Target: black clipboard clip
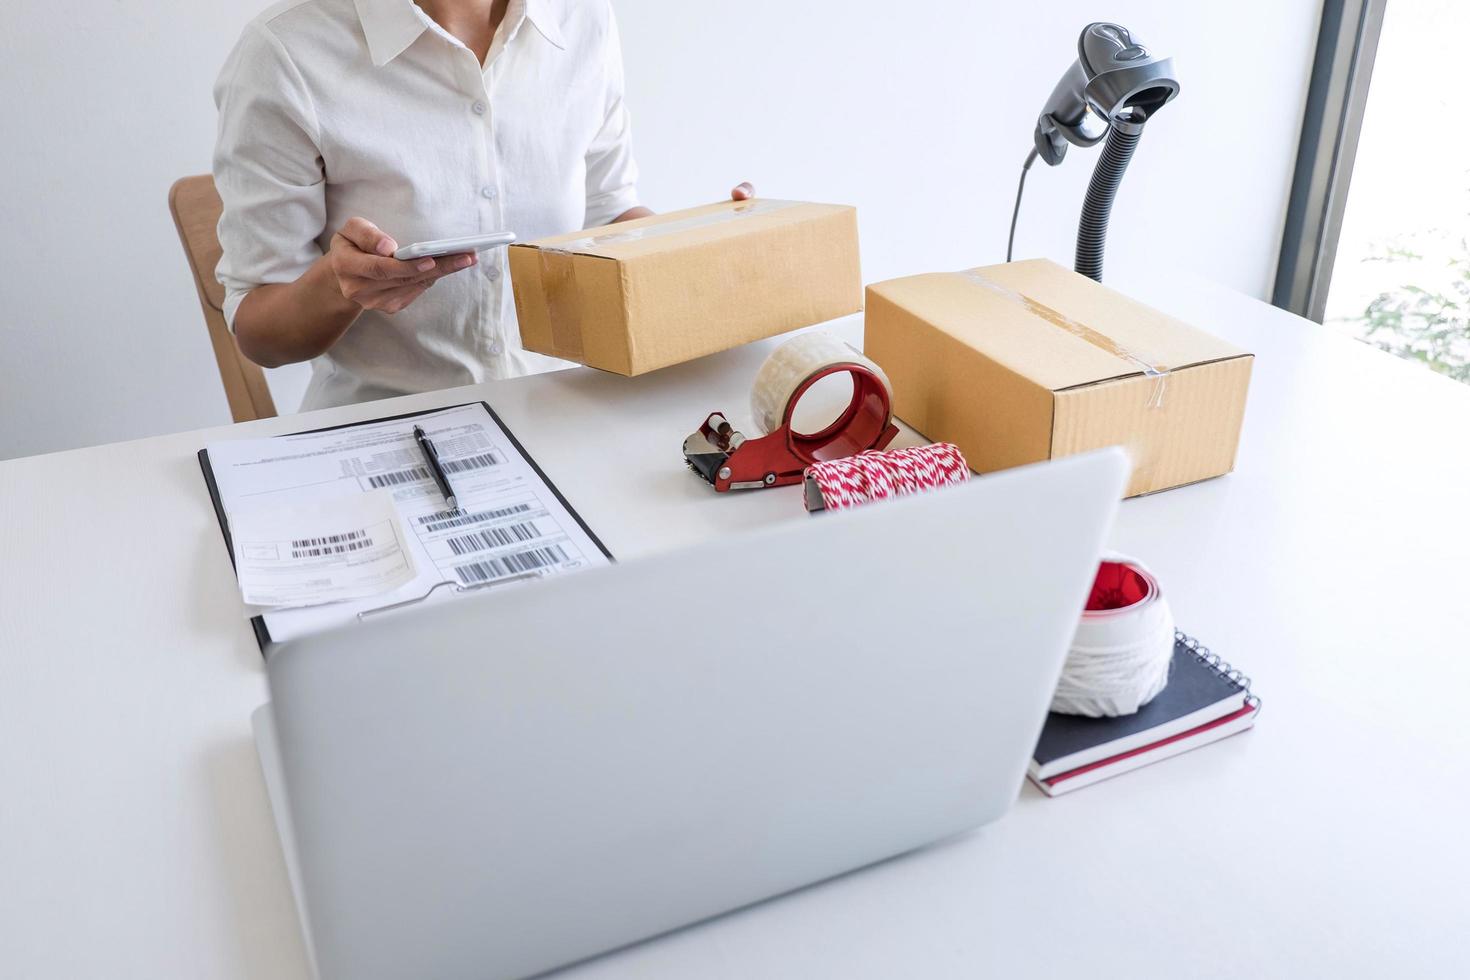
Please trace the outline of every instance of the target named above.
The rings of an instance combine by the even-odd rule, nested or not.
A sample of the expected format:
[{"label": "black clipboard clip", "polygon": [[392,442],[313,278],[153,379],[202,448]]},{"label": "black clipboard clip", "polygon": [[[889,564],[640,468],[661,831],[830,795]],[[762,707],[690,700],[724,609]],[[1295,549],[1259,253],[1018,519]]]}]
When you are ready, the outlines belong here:
[{"label": "black clipboard clip", "polygon": [[360,611],[356,614],[357,621],[364,622],[368,617],[381,613],[397,610],[424,602],[441,587],[448,586],[460,594],[470,593],[520,581],[526,581],[542,577],[539,573],[533,571],[520,573],[486,582],[469,585],[464,585],[447,580],[441,580],[420,596],[387,605]]}]

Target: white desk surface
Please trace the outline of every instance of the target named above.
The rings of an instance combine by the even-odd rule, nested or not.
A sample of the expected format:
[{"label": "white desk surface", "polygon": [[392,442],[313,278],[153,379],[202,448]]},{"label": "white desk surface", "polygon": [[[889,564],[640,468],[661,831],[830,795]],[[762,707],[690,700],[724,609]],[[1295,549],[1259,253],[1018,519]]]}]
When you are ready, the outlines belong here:
[{"label": "white desk surface", "polygon": [[[577,978],[956,978],[1073,975],[1140,977],[1470,976],[1466,702],[1470,689],[1470,391],[1247,298],[1195,281],[1131,286],[1140,297],[1258,353],[1238,467],[1233,476],[1124,503],[1113,544],[1150,562],[1166,585],[1181,624],[1252,675],[1265,707],[1255,731],[1056,800],[1027,787],[1005,819],[955,841],[584,964],[565,974]],[[246,622],[194,453],[208,441],[289,431],[482,398],[490,402],[618,556],[698,542],[760,522],[805,519],[796,488],[717,497],[682,467],[679,442],[712,409],[747,418],[746,391],[769,342],[630,381],[583,370],[0,463],[0,974],[8,978],[306,978],[308,968],[247,720],[266,695],[261,658]]]}]

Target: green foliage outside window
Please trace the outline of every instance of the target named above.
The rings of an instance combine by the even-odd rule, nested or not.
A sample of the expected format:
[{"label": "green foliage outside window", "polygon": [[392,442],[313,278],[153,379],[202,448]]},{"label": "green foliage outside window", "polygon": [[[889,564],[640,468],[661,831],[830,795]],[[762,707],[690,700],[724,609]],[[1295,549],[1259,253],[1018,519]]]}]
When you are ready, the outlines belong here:
[{"label": "green foliage outside window", "polygon": [[[1382,293],[1371,301],[1360,316],[1348,319],[1366,341],[1397,356],[1417,362],[1463,383],[1470,384],[1470,244],[1462,237],[1446,261],[1445,275],[1436,286],[1403,285]],[[1368,261],[1395,263],[1425,261],[1422,254],[1401,244],[1381,247]]]}]

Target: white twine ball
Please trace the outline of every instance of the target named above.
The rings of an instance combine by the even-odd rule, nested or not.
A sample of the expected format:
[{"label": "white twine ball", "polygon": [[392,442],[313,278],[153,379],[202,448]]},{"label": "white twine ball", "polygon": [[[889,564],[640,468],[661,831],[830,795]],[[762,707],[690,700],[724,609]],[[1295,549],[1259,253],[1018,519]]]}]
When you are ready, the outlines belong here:
[{"label": "white twine ball", "polygon": [[1163,690],[1167,683],[1173,654],[1175,628],[1173,615],[1156,579],[1140,562],[1124,555],[1104,555],[1103,562],[1126,566],[1141,574],[1148,586],[1146,595],[1139,601],[1125,607],[1084,611],[1062,672],[1050,709],[1055,712],[1093,717],[1111,717],[1135,713]]}]

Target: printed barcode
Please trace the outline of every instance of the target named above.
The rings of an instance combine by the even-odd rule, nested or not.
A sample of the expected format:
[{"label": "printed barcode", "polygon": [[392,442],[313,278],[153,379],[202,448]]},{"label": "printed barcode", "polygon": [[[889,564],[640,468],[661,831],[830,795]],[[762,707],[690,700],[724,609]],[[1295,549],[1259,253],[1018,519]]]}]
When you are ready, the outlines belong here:
[{"label": "printed barcode", "polygon": [[514,574],[521,573],[559,564],[568,558],[564,549],[556,545],[549,545],[545,547],[454,567],[462,584],[479,584]]},{"label": "printed barcode", "polygon": [[374,542],[364,529],[326,537],[292,540],[291,558],[297,559],[349,553],[372,547]]},{"label": "printed barcode", "polygon": [[457,473],[467,470],[483,468],[499,464],[504,461],[496,454],[492,452],[460,459],[443,461],[440,466],[447,473]]},{"label": "printed barcode", "polygon": [[418,481],[430,479],[430,473],[425,467],[416,466],[409,469],[368,476],[371,487],[375,489]]},{"label": "printed barcode", "polygon": [[541,536],[541,532],[533,522],[528,522],[489,528],[461,536],[447,538],[448,544],[457,556],[527,541]]},{"label": "printed barcode", "polygon": [[330,536],[293,540],[291,544],[293,549],[306,548],[333,544],[365,538],[368,533],[364,530],[355,530]]},{"label": "printed barcode", "polygon": [[417,517],[418,523],[424,526],[424,530],[432,532],[496,519],[529,511],[532,505],[524,503],[505,508],[466,514],[455,511],[442,511],[427,515]]}]

